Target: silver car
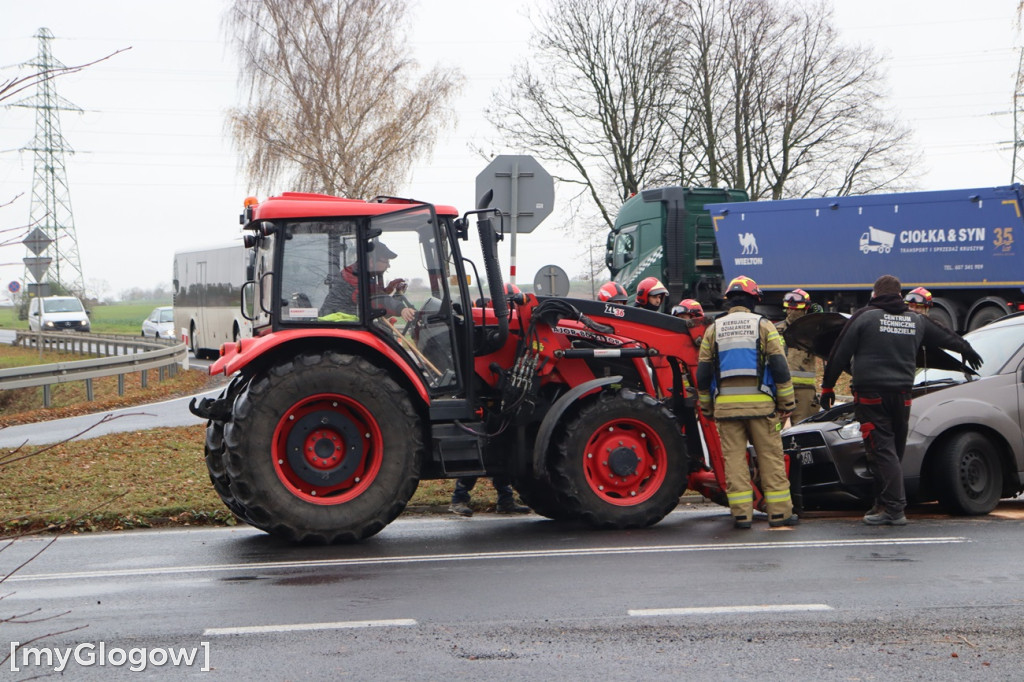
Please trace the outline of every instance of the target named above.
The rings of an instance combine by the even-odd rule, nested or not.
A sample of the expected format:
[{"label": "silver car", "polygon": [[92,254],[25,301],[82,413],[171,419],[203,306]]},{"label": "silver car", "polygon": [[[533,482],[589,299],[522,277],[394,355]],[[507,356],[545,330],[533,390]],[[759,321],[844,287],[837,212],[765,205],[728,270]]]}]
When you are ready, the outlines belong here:
[{"label": "silver car", "polygon": [[162,306],[154,309],[146,319],[142,322],[141,333],[142,337],[151,337],[171,339],[175,338],[172,306]]},{"label": "silver car", "polygon": [[[916,374],[907,445],[902,463],[908,502],[938,501],[949,513],[973,515],[990,513],[1001,498],[1014,497],[1024,489],[1024,313],[1015,313],[964,335],[985,361],[976,377],[952,370],[922,369]],[[807,509],[855,505],[869,508],[874,500],[859,424],[853,418],[853,403],[835,406],[783,431],[783,443],[794,464],[791,471],[795,500]]]}]

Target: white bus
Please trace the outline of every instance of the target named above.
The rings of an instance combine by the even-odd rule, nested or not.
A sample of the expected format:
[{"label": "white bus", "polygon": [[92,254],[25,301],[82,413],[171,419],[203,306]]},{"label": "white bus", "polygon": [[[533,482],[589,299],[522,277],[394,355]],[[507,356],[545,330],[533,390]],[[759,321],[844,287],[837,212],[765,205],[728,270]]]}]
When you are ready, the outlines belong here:
[{"label": "white bus", "polygon": [[187,344],[196,357],[217,357],[220,347],[225,343],[252,336],[252,323],[242,315],[242,291],[246,278],[249,255],[241,243],[174,253],[173,288],[174,325],[180,338]]}]

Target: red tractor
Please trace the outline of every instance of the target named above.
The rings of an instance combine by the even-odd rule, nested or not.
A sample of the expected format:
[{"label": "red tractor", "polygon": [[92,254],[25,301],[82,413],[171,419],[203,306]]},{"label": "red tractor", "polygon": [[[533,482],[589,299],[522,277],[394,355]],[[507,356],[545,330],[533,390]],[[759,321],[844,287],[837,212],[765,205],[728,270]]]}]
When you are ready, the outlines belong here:
[{"label": "red tractor", "polygon": [[[651,526],[668,514],[688,487],[722,504],[726,500],[717,430],[697,411],[691,385],[703,323],[612,303],[505,293],[497,256],[497,233],[486,208],[459,217],[454,208],[395,198],[364,201],[309,194],[288,193],[246,206],[242,219],[252,257],[248,297],[256,336],[225,345],[210,371],[234,377],[219,397],[192,404],[192,411],[207,419],[206,458],[213,485],[228,508],[247,523],[293,541],[320,543],[356,541],[377,533],[402,512],[421,479],[507,474],[524,501],[539,514],[554,519],[579,519],[602,529]],[[490,299],[487,304],[476,265],[461,254],[471,214],[476,217]]]}]

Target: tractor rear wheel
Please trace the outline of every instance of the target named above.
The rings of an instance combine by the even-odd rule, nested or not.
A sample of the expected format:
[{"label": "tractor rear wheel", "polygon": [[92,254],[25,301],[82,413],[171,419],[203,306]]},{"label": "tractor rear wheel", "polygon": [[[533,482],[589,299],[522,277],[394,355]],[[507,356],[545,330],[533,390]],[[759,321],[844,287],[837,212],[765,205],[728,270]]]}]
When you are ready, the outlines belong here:
[{"label": "tractor rear wheel", "polygon": [[377,533],[400,514],[417,488],[423,445],[420,422],[407,394],[384,370],[359,357],[329,352],[299,356],[289,362],[274,366],[265,375],[255,378],[234,402],[232,418],[223,429],[231,494],[243,508],[248,523],[294,542],[321,544],[358,541]]},{"label": "tractor rear wheel", "polygon": [[568,513],[598,528],[637,528],[655,524],[676,507],[687,483],[687,452],[683,435],[672,414],[650,396],[623,389],[616,394],[606,393],[581,409],[573,420],[567,424],[552,463],[554,485]]},{"label": "tractor rear wheel", "polygon": [[542,479],[530,477],[519,477],[514,482],[514,486],[524,503],[539,515],[557,521],[571,520],[575,518],[558,499],[558,493],[550,483]]}]

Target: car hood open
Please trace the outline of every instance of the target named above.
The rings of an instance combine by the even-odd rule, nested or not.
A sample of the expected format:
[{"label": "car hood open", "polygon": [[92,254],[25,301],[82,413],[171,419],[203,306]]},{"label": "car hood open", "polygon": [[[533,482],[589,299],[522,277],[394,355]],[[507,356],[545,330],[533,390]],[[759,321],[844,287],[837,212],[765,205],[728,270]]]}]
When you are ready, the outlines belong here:
[{"label": "car hood open", "polygon": [[[787,346],[808,352],[827,360],[840,333],[849,317],[837,312],[810,313],[791,322],[783,334]],[[925,343],[919,349],[916,360],[916,367],[956,371],[961,371],[972,375],[976,373],[940,347]]]}]

